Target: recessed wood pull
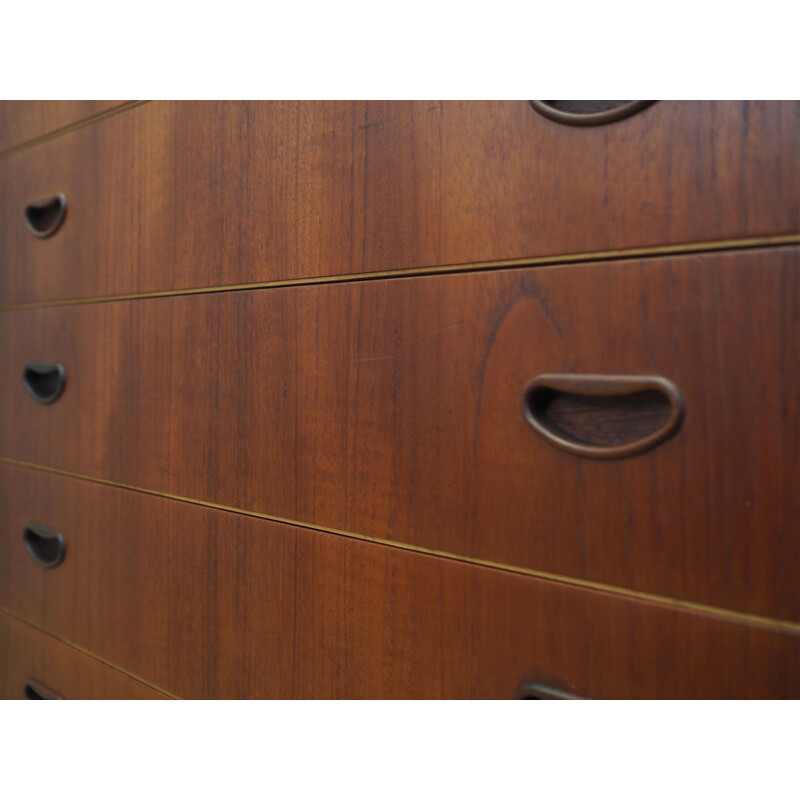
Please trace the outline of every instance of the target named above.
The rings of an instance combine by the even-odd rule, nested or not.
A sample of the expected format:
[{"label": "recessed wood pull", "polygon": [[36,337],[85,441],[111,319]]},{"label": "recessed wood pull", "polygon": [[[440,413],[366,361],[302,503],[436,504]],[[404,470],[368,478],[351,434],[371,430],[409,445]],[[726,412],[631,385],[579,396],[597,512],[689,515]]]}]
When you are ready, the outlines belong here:
[{"label": "recessed wood pull", "polygon": [[655,102],[651,100],[643,101],[585,100],[530,100],[532,106],[541,114],[551,120],[563,124],[578,126],[593,126],[607,124],[624,119],[645,109]]},{"label": "recessed wood pull", "polygon": [[31,678],[26,683],[24,689],[24,698],[28,700],[63,700],[64,698],[38,681]]},{"label": "recessed wood pull", "polygon": [[665,441],[679,429],[684,413],[684,404],[680,390],[670,381],[662,377],[652,376],[543,374],[536,377],[526,389],[522,406],[525,416],[534,429],[551,444],[575,455],[600,459],[622,458],[644,452]]},{"label": "recessed wood pull", "polygon": [[24,218],[26,227],[31,234],[39,238],[46,238],[53,235],[61,226],[65,218],[67,207],[67,199],[65,194],[59,193],[51,196],[32,201],[26,206]]},{"label": "recessed wood pull", "polygon": [[26,551],[36,564],[47,569],[53,569],[60,565],[64,559],[66,550],[65,540],[62,533],[54,529],[31,521],[25,528],[23,534],[23,541]]},{"label": "recessed wood pull", "polygon": [[577,700],[586,699],[579,696],[561,689],[545,684],[532,682],[519,685],[515,699],[528,700]]},{"label": "recessed wood pull", "polygon": [[65,369],[60,363],[52,362],[29,362],[25,367],[23,373],[23,383],[28,393],[33,399],[42,404],[50,404],[59,398],[63,391],[66,380]]}]

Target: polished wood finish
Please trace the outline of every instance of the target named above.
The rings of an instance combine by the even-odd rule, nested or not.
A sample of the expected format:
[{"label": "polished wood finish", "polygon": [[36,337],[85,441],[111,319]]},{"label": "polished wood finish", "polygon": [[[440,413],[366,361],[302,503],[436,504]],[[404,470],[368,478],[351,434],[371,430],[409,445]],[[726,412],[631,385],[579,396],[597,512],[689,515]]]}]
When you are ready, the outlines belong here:
[{"label": "polished wood finish", "polygon": [[[0,699],[20,700],[37,698],[26,698],[26,685],[30,682],[33,689],[45,699],[97,699],[101,700],[120,699],[167,699],[165,695],[126,675],[0,611]],[[48,691],[59,697],[47,697]]]},{"label": "polished wood finish", "polygon": [[[7,378],[0,392],[0,456],[88,476],[361,535],[787,620],[798,621],[799,485],[798,249],[787,248],[744,253],[470,274],[143,300],[0,314],[1,370]],[[672,381],[685,397],[685,419],[677,434],[645,454],[600,462],[564,453],[536,433],[522,412],[525,389],[541,373],[658,375]],[[65,393],[52,405],[40,406],[27,396],[19,376],[29,359],[59,360],[67,372]]]},{"label": "polished wood finish", "polygon": [[0,155],[5,151],[52,133],[124,104],[124,101],[102,100],[77,100],[33,101],[0,101]]},{"label": "polished wood finish", "polygon": [[[800,697],[800,633],[776,630],[473,565],[30,470],[0,466],[0,604],[180,697],[361,698],[513,698],[522,682],[536,682],[591,698]],[[67,541],[67,558],[56,570],[41,570],[23,550],[20,531],[30,518],[61,528]]]},{"label": "polished wood finish", "polygon": [[[0,160],[0,244],[5,268],[0,272],[0,303],[20,303],[384,271],[797,233],[800,216],[800,102],[659,102],[631,118],[598,128],[573,128],[542,117],[527,101],[458,102],[149,103]],[[22,212],[31,199],[66,192],[70,207],[62,230],[45,242],[33,238],[22,223]]]},{"label": "polished wood finish", "polygon": [[603,121],[559,112],[602,112],[596,101],[558,101],[537,113],[531,102],[129,103],[0,104],[0,697],[461,697],[800,698],[800,102],[659,102],[615,111],[612,125],[561,125]]}]

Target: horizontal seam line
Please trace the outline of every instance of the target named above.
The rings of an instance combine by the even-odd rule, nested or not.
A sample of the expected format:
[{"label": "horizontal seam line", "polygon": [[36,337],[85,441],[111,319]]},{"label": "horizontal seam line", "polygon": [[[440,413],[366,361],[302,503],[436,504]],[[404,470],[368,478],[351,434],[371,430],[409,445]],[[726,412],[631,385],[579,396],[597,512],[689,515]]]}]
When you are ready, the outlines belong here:
[{"label": "horizontal seam line", "polygon": [[9,311],[115,302],[142,299],[224,293],[260,289],[345,283],[411,277],[423,277],[462,272],[472,272],[579,264],[662,256],[679,256],[700,253],[719,252],[800,244],[800,232],[766,237],[711,241],[626,249],[590,252],[439,266],[431,266],[304,278],[292,278],[250,283],[120,294],[92,297],[0,304],[0,311]]},{"label": "horizontal seam line", "polygon": [[144,100],[130,101],[74,122],[8,148],[0,152],[0,159],[8,157],[48,142],[61,136],[91,125],[110,117],[145,104],[152,101]]},{"label": "horizontal seam line", "polygon": [[165,690],[160,688],[88,650],[64,638],[21,616],[0,604],[0,611],[8,616],[46,636],[55,640],[62,644],[71,648],[110,669],[162,695],[167,698],[176,700],[180,698]]},{"label": "horizontal seam line", "polygon": [[328,533],[355,540],[368,542],[406,551],[445,559],[451,561],[485,567],[513,574],[518,574],[563,584],[653,603],[663,606],[682,609],[792,633],[800,633],[800,622],[770,618],[755,614],[717,607],[693,601],[653,594],[579,578],[490,561],[468,556],[430,549],[407,543],[371,537],[366,535],[248,510],[116,482],[31,463],[19,461],[0,456],[0,463],[26,468],[111,487],[176,501],[211,509],[262,519],[316,532]]}]

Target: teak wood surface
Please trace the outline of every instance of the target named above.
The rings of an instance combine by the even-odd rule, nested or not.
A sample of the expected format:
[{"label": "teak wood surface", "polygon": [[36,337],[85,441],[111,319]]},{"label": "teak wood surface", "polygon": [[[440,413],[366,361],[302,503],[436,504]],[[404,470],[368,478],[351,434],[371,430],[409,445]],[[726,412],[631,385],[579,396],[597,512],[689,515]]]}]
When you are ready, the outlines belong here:
[{"label": "teak wood surface", "polygon": [[164,694],[105,665],[67,645],[0,611],[0,699],[13,700],[25,699],[25,686],[30,679],[44,686],[62,699],[90,700],[141,699],[168,699]]},{"label": "teak wood surface", "polygon": [[[178,697],[199,698],[513,698],[521,681],[537,681],[590,698],[763,698],[800,696],[800,635],[576,587],[143,494],[16,467],[0,466],[0,605]],[[32,519],[59,528],[66,538],[68,555],[58,568],[44,571],[28,558],[22,546],[21,530]],[[58,672],[46,672],[53,685],[59,682]]]},{"label": "teak wood surface", "polygon": [[[540,116],[527,101],[493,102],[223,102],[150,102],[0,160],[0,243],[0,304],[9,304],[445,266],[798,233],[800,214],[800,102],[659,102],[633,117],[597,129],[564,126]],[[68,197],[65,225],[51,239],[34,239],[22,224],[26,203],[61,191]]]},{"label": "teak wood surface", "polygon": [[27,101],[0,101],[0,158],[7,151],[90,118],[98,114],[109,111],[124,104],[124,101],[102,100],[81,100]]},{"label": "teak wood surface", "polygon": [[[798,249],[770,250],[553,268],[527,269],[130,301],[1,313],[0,457],[368,537],[790,621],[798,621],[799,482]],[[521,411],[525,387],[538,373],[659,375],[675,383],[685,398],[685,421],[675,436],[649,452],[613,462],[583,459],[555,448],[535,432]],[[42,407],[25,394],[20,377],[26,361],[60,361],[68,378],[62,398]]]}]

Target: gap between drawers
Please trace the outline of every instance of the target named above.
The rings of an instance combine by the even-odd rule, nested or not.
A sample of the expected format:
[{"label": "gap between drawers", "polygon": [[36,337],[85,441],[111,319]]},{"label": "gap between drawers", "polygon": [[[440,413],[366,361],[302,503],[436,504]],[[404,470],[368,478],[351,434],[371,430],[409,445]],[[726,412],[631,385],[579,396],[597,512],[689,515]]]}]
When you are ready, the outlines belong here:
[{"label": "gap between drawers", "polygon": [[0,304],[0,312],[8,311],[105,303],[143,299],[212,294],[275,288],[296,287],[389,279],[426,277],[456,273],[482,272],[505,269],[558,266],[670,256],[675,256],[800,245],[800,232],[773,236],[711,241],[547,256],[541,257],[402,269],[236,284],[55,300]]},{"label": "gap between drawers", "polygon": [[103,120],[145,104],[152,101],[146,100],[130,101],[82,119],[57,129],[12,146],[0,152],[0,159],[4,158],[35,147],[66,134],[97,123]]},{"label": "gap between drawers", "polygon": [[64,638],[17,614],[4,606],[0,605],[0,612],[13,619],[70,648],[137,683],[162,695],[167,699],[177,700],[181,698],[108,661],[99,655],[80,646]]},{"label": "gap between drawers", "polygon": [[100,485],[141,493],[147,495],[288,525],[307,530],[326,533],[424,555],[531,577],[635,600],[647,602],[680,610],[709,615],[735,622],[758,626],[779,632],[800,634],[800,622],[772,618],[681,599],[669,597],[583,579],[441,551],[304,522],[163,492],[84,475],[41,465],[0,457],[0,463],[80,480]]}]

